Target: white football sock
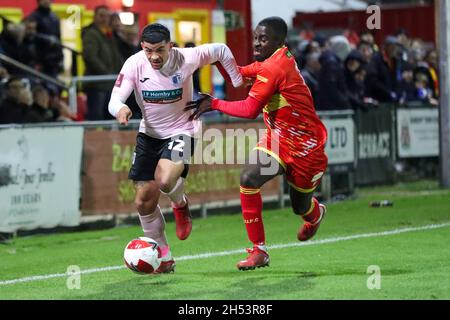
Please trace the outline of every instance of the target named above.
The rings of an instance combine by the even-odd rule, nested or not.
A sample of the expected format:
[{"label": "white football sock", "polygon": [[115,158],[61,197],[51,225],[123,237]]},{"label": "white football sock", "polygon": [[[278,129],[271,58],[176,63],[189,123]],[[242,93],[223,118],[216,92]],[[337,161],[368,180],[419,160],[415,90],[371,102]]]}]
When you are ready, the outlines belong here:
[{"label": "white football sock", "polygon": [[179,177],[175,185],[171,191],[167,193],[161,192],[164,193],[172,201],[172,205],[175,207],[181,207],[185,205],[184,190],[184,179],[180,177]]},{"label": "white football sock", "polygon": [[145,236],[153,239],[158,242],[160,247],[164,247],[168,246],[167,239],[165,233],[165,220],[161,212],[159,205],[158,205],[155,211],[148,215],[143,216],[139,215],[140,222]]}]

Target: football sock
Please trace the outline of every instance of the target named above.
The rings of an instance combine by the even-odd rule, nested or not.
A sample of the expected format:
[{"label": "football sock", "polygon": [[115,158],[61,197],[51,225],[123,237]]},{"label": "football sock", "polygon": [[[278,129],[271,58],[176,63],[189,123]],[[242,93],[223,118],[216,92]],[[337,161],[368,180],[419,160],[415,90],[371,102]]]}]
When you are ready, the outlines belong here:
[{"label": "football sock", "polygon": [[312,224],[316,223],[317,221],[320,217],[320,209],[318,200],[314,197],[313,197],[311,202],[311,206],[310,208],[305,214],[301,215],[301,216],[303,220]]},{"label": "football sock", "polygon": [[159,205],[158,205],[154,212],[148,215],[143,216],[139,214],[139,217],[143,231],[145,236],[153,239],[158,242],[161,249],[168,246],[168,245],[165,233],[165,220],[161,212]]},{"label": "football sock", "polygon": [[243,217],[249,240],[256,246],[263,246],[265,249],[265,236],[264,227],[262,219],[262,200],[259,188],[249,188],[240,186],[240,194]]},{"label": "football sock", "polygon": [[175,185],[171,191],[167,193],[163,193],[168,196],[172,203],[172,206],[177,208],[180,207],[184,207],[186,203],[184,195],[184,179],[180,177],[179,177]]},{"label": "football sock", "polygon": [[169,246],[160,246],[162,245],[159,246],[161,253],[161,257],[165,257],[170,251],[170,250]]}]

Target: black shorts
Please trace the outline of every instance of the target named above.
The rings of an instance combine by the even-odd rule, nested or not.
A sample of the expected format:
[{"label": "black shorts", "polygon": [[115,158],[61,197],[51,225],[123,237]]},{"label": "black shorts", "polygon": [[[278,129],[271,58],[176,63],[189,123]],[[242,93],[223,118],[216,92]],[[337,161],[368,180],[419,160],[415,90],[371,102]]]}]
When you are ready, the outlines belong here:
[{"label": "black shorts", "polygon": [[147,181],[154,180],[154,176],[157,165],[160,159],[167,159],[176,162],[183,160],[185,168],[181,176],[186,179],[189,168],[189,162],[194,151],[195,139],[184,134],[165,139],[159,139],[148,136],[143,133],[138,133],[136,140],[136,147],[133,155],[132,164],[129,173],[129,179],[135,181]]}]

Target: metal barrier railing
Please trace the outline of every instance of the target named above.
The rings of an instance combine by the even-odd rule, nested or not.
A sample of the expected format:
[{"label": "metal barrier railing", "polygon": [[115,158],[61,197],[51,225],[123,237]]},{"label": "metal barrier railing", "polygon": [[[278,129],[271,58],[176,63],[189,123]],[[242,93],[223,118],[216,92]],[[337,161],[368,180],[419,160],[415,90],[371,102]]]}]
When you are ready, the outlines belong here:
[{"label": "metal barrier railing", "polygon": [[110,74],[112,75],[95,75],[89,76],[73,77],[71,81],[70,85],[68,89],[68,98],[69,106],[72,112],[76,113],[77,111],[77,85],[80,83],[94,82],[107,81],[115,81],[117,77],[117,75],[116,75]]},{"label": "metal barrier railing", "polygon": [[69,86],[65,83],[57,79],[51,77],[28,66],[1,53],[0,54],[0,61],[13,66],[19,69],[40,79],[44,80],[53,84],[61,88],[68,89],[69,89]]}]

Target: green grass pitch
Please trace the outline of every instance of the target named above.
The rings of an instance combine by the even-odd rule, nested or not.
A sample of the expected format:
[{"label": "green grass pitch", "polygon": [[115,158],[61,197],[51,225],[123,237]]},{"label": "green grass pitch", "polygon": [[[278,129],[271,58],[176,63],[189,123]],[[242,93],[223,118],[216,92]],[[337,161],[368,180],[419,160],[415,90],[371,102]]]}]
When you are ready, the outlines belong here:
[{"label": "green grass pitch", "polygon": [[[128,241],[143,234],[138,226],[119,227],[106,230],[14,238],[12,243],[0,245],[0,299],[149,299],[181,300],[252,299],[260,300],[351,299],[450,299],[450,190],[440,190],[435,182],[422,182],[411,184],[358,190],[355,199],[328,204],[328,214],[314,239],[299,246],[295,236],[301,220],[288,208],[263,212],[266,235],[271,260],[270,267],[245,272],[236,270],[235,264],[247,254],[237,251],[249,246],[241,214],[212,216],[205,219],[194,219],[192,235],[185,241],[180,241],[175,237],[174,223],[168,222],[166,232],[177,262],[176,273],[153,276],[139,276],[122,267],[123,248]],[[64,274],[70,265],[78,265],[82,272],[79,289],[69,289],[70,279]],[[382,199],[394,200],[394,207],[370,208],[368,202]],[[371,268],[378,268],[380,277],[375,279]],[[96,269],[104,267],[117,267],[110,269]]]}]

